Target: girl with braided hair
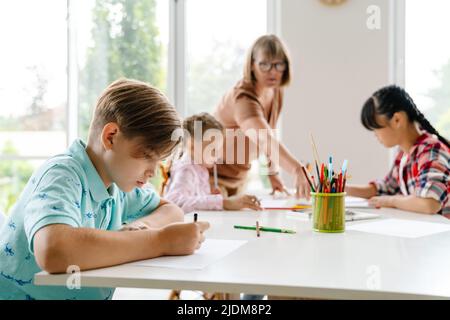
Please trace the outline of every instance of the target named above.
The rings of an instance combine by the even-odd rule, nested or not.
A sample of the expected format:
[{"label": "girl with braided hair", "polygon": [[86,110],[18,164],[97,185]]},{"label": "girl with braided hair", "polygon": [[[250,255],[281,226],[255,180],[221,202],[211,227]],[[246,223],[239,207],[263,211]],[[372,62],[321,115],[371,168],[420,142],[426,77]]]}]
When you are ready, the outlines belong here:
[{"label": "girl with braided hair", "polygon": [[349,185],[346,189],[347,195],[367,198],[372,206],[379,207],[390,207],[427,214],[433,214],[438,213],[450,218],[450,205],[449,201],[450,185],[450,145],[448,140],[440,135],[419,110],[410,96],[404,89],[394,85],[390,85],[382,88],[375,92],[365,103],[361,113],[361,122],[366,129],[373,131],[378,139],[387,148],[398,146],[399,150],[391,169],[384,179],[372,181],[367,185]]}]

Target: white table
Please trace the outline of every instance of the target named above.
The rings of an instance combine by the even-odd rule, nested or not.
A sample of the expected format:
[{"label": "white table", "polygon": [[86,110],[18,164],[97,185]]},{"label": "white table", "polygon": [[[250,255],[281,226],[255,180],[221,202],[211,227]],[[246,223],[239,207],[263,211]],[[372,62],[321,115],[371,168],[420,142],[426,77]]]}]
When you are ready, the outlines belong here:
[{"label": "white table", "polygon": [[[245,239],[249,242],[221,260],[202,270],[186,270],[125,265],[82,272],[81,285],[91,287],[120,287],[201,290],[207,292],[220,292],[266,294],[283,296],[336,299],[450,299],[450,231],[425,237],[412,239],[384,236],[347,230],[344,234],[325,234],[312,232],[310,221],[294,218],[285,212],[277,211],[254,213],[256,212],[240,212],[199,212],[199,220],[208,220],[211,224],[211,228],[206,234],[208,238],[225,239]],[[437,215],[432,216],[409,213],[391,209],[366,209],[365,211],[374,211],[388,217],[443,223],[450,223],[447,219]],[[253,231],[233,229],[233,224],[254,225],[256,218],[263,225],[284,227],[298,230],[295,235],[262,232],[259,239]],[[68,275],[52,275],[42,272],[35,276],[35,284],[40,285],[65,285]],[[192,215],[186,215],[186,221],[192,220]],[[362,223],[367,221],[357,221],[352,223]]]}]

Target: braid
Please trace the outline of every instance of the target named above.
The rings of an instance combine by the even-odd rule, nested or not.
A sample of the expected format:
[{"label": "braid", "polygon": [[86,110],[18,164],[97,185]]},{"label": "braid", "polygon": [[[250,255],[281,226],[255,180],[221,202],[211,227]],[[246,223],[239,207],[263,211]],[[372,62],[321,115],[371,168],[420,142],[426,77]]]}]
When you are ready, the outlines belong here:
[{"label": "braid", "polygon": [[437,136],[440,141],[450,148],[450,144],[448,140],[441,136],[437,130],[435,129],[424,115],[418,108],[410,96],[407,92],[403,90],[405,94],[407,100],[414,112],[415,113],[413,119],[414,120],[418,122],[423,130],[425,130],[429,133]]},{"label": "braid", "polygon": [[439,133],[431,124],[426,118],[423,113],[418,110],[416,106],[417,117],[416,121],[418,121],[421,127],[428,132],[437,136],[439,140],[443,143],[449,148],[450,148],[450,144],[448,140],[439,134]]}]

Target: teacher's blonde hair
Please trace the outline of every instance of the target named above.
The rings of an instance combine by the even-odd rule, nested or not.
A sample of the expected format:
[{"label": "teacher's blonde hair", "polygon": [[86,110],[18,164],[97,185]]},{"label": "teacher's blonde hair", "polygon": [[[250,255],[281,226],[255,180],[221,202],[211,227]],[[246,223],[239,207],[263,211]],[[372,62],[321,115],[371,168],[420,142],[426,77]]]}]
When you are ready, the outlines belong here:
[{"label": "teacher's blonde hair", "polygon": [[288,50],[281,40],[277,36],[273,35],[265,35],[258,38],[251,47],[248,51],[244,66],[244,81],[250,82],[254,85],[256,83],[256,79],[253,73],[252,68],[253,64],[255,61],[255,55],[261,51],[264,56],[269,59],[279,59],[283,60],[286,64],[286,69],[283,74],[281,82],[281,86],[286,86],[290,83],[291,79],[291,62]]}]

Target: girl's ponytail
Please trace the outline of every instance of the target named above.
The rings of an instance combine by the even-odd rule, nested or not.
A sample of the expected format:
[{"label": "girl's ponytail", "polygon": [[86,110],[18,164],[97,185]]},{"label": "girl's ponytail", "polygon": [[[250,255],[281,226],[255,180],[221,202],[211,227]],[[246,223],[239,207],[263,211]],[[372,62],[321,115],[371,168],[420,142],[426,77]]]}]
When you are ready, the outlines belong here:
[{"label": "girl's ponytail", "polygon": [[428,133],[436,135],[439,140],[443,143],[449,148],[450,148],[450,144],[448,140],[439,134],[439,133],[431,124],[425,116],[418,108],[417,106],[409,95],[404,89],[403,91],[405,95],[406,95],[412,109],[414,109],[415,113],[415,118],[412,119],[416,121],[417,121],[423,130],[427,131]]}]

